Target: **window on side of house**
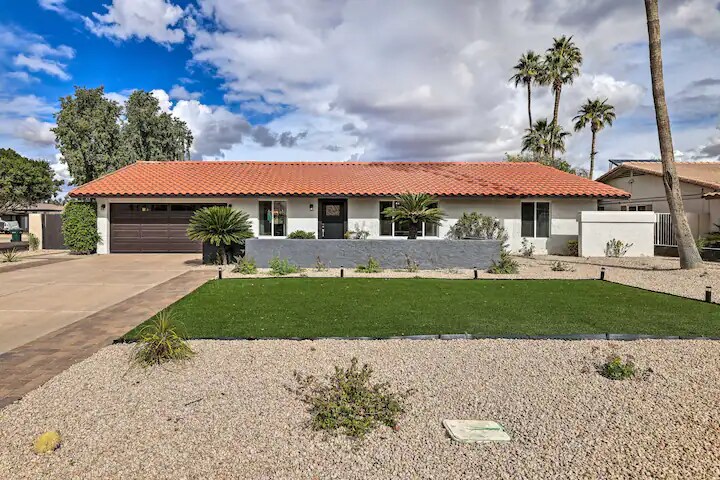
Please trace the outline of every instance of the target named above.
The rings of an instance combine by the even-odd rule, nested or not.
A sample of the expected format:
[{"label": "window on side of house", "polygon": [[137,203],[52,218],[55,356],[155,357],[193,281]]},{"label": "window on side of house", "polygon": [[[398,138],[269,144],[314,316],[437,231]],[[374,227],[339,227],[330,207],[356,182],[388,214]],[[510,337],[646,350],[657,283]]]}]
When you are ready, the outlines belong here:
[{"label": "window on side of house", "polygon": [[287,211],[287,205],[285,201],[259,201],[259,236],[286,236]]},{"label": "window on side of house", "polygon": [[629,212],[630,211],[652,211],[652,205],[632,205],[628,207]]},{"label": "window on side of house", "polygon": [[[390,218],[383,213],[385,209],[393,206],[393,201],[379,201],[380,225],[380,236],[386,236],[407,237],[409,233],[409,222],[405,221],[397,221],[393,222]],[[439,225],[436,223],[429,223],[423,222],[417,233],[418,237],[424,236],[433,237],[439,236]],[[435,203],[430,205],[431,208],[437,208],[439,204]]]},{"label": "window on side of house", "polygon": [[550,236],[550,202],[521,202],[521,236],[532,238],[546,238]]}]

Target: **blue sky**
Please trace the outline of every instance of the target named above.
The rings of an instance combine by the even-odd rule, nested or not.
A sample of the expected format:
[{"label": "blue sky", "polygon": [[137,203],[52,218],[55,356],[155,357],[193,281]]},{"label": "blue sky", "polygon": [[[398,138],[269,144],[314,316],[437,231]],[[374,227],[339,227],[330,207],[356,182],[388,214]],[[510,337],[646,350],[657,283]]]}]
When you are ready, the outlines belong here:
[{"label": "blue sky", "polygon": [[[505,152],[517,152],[526,125],[525,93],[507,82],[516,59],[525,50],[545,51],[555,35],[572,34],[586,57],[579,78],[562,92],[561,120],[568,130],[577,107],[588,97],[608,98],[617,108],[618,122],[599,136],[599,172],[607,168],[607,159],[656,156],[658,152],[650,90],[645,19],[642,3],[619,0],[538,0],[454,2],[419,0],[400,7],[378,0],[103,0],[26,0],[21,2],[2,1],[0,31],[0,146],[14,148],[26,155],[48,159],[60,177],[69,180],[50,131],[59,97],[71,94],[75,85],[93,87],[104,84],[108,97],[121,102],[134,89],[152,90],[165,110],[186,121],[196,137],[193,158],[318,161],[377,160],[501,160]],[[716,160],[720,153],[720,61],[720,10],[718,0],[666,0],[661,3],[666,83],[676,149],[680,159]],[[582,131],[569,139],[567,159],[580,166],[588,164],[589,134]],[[551,115],[552,99],[548,89],[537,87],[533,96],[535,118]]]}]

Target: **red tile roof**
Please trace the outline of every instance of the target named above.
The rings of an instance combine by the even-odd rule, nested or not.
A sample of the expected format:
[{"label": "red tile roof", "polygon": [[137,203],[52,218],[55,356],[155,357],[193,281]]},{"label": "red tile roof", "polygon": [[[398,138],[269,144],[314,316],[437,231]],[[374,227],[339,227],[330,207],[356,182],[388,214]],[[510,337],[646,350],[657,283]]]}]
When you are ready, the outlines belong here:
[{"label": "red tile roof", "polygon": [[303,195],[310,196],[390,196],[406,192],[425,193],[441,196],[494,196],[629,197],[628,193],[610,186],[535,163],[479,162],[345,162],[324,163],[302,162],[196,161],[175,162],[137,162],[70,191],[72,197],[150,196],[235,196],[252,195],[285,196]]},{"label": "red tile roof", "polygon": [[[705,162],[689,162],[676,162],[676,171],[680,181],[716,190],[720,190],[720,162],[713,161]],[[663,173],[661,161],[643,161],[639,162],[625,161],[599,178],[598,181],[603,182],[611,180],[630,171],[662,177]]]}]

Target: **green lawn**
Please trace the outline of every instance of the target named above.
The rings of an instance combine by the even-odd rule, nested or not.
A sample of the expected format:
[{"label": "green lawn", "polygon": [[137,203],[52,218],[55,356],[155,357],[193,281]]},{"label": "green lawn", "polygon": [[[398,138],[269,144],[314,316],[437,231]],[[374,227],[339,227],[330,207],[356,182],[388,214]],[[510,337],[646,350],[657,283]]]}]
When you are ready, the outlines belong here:
[{"label": "green lawn", "polygon": [[[230,279],[210,281],[172,306],[190,338],[255,337],[386,336],[419,334],[464,333],[491,335],[541,335],[587,333],[622,333],[689,336],[695,335],[720,336],[720,306],[595,280],[487,280],[288,278],[270,279]],[[137,328],[127,334],[125,338],[133,338]]]}]

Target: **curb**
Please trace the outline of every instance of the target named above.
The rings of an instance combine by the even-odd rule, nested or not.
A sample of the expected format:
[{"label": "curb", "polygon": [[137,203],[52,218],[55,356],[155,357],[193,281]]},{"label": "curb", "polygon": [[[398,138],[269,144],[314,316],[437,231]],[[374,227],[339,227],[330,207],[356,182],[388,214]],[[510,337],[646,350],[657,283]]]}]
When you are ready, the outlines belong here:
[{"label": "curb", "polygon": [[[305,341],[339,340],[348,341],[391,340],[503,340],[551,340],[582,341],[592,340],[615,341],[660,340],[701,340],[720,341],[720,337],[688,336],[659,336],[643,334],[574,334],[542,335],[482,335],[465,333],[463,334],[412,335],[381,337],[356,336],[352,337],[333,336],[329,337],[204,337],[192,337],[187,340],[259,341],[278,340]],[[135,340],[115,339],[112,344],[120,344],[135,343]]]}]

